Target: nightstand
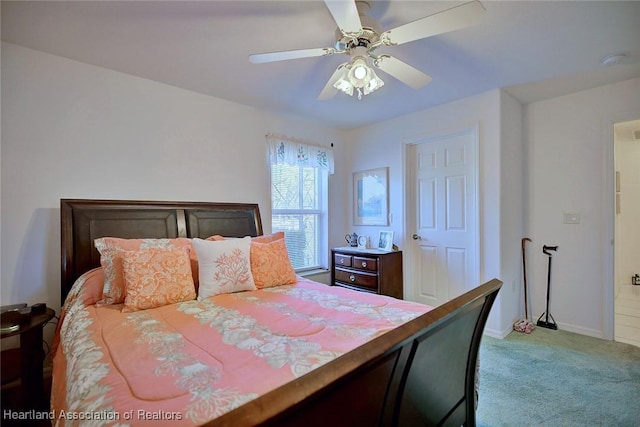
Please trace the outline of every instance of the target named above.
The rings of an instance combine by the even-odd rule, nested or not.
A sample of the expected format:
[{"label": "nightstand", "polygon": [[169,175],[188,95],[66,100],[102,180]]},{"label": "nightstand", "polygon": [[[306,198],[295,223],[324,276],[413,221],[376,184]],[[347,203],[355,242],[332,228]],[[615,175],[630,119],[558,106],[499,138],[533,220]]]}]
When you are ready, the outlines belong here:
[{"label": "nightstand", "polygon": [[55,315],[55,311],[47,307],[44,313],[30,314],[30,320],[14,331],[1,333],[1,339],[19,335],[20,347],[3,351],[1,356],[2,368],[2,385],[20,377],[20,386],[18,402],[20,409],[48,409],[48,401],[45,395],[43,385],[43,363],[44,357],[43,344],[43,328]]},{"label": "nightstand", "polygon": [[352,289],[391,296],[399,299],[403,299],[403,285],[402,252],[398,251],[387,252],[375,249],[361,249],[349,247],[332,248],[331,285],[340,286]]}]

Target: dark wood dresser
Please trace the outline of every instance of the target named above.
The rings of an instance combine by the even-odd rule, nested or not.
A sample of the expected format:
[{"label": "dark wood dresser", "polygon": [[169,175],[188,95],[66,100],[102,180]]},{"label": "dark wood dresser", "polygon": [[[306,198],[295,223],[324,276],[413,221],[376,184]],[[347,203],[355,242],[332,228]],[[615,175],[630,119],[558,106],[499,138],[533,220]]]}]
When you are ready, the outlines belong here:
[{"label": "dark wood dresser", "polygon": [[386,295],[403,299],[403,285],[402,252],[398,251],[388,252],[372,249],[367,250],[348,247],[332,248],[331,284],[357,290]]}]

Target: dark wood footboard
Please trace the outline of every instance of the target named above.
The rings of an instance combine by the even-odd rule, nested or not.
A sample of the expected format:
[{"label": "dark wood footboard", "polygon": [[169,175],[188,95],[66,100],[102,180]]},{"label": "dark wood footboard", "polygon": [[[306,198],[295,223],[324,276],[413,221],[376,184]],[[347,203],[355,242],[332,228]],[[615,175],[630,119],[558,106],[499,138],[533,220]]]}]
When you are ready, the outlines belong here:
[{"label": "dark wood footboard", "polygon": [[211,426],[289,425],[294,426],[366,426],[475,425],[475,413],[474,390],[476,365],[480,342],[489,312],[502,284],[500,280],[494,279],[392,331],[387,333],[327,364],[207,424]]}]

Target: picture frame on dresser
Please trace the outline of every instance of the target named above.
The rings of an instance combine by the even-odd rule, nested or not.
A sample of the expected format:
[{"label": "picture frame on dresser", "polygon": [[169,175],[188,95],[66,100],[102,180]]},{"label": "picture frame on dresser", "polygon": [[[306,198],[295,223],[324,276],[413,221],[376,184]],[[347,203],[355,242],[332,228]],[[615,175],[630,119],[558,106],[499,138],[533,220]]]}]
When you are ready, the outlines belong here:
[{"label": "picture frame on dresser", "polygon": [[354,172],[353,177],[353,221],[354,225],[372,225],[385,226],[389,225],[388,216],[389,197],[388,190],[388,167],[380,168]]},{"label": "picture frame on dresser", "polygon": [[380,231],[378,240],[377,249],[385,251],[391,251],[393,247],[394,231]]}]

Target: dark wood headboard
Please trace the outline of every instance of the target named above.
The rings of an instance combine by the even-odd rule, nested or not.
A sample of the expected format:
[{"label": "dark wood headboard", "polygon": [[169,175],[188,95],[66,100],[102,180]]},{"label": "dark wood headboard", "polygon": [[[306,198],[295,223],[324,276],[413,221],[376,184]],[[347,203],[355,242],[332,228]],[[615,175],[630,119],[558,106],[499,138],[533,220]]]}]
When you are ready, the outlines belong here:
[{"label": "dark wood headboard", "polygon": [[233,237],[255,236],[263,234],[258,204],[228,203],[183,202],[112,200],[60,199],[61,228],[61,300],[63,304],[71,287],[77,278],[85,272],[100,265],[100,257],[94,245],[94,239],[102,237],[137,238],[161,238],[194,237],[205,238],[216,234]]}]

